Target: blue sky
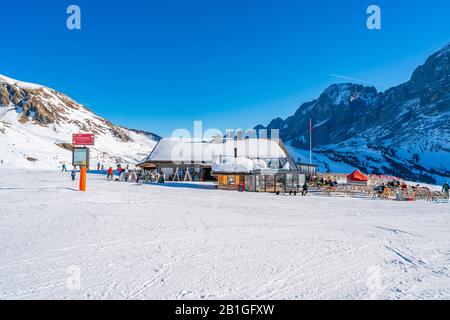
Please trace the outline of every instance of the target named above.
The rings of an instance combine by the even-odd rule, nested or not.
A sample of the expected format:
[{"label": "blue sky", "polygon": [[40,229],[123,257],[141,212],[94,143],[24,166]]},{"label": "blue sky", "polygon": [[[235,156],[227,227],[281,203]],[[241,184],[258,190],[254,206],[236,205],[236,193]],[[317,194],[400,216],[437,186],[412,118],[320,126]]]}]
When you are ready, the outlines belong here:
[{"label": "blue sky", "polygon": [[[426,57],[450,41],[450,2],[441,0],[414,1],[398,0],[318,0],[314,1],[246,0],[130,0],[126,1],[86,0],[59,1],[41,0],[37,1],[8,1],[2,3],[2,48],[0,52],[0,73],[17,79],[47,85],[65,93],[115,123],[168,136],[176,128],[192,128],[194,120],[202,120],[205,128],[248,128],[260,123],[266,124],[273,118],[290,116],[301,103],[317,97],[328,84],[348,81],[332,75],[340,75],[373,83],[380,91],[408,80],[415,67],[424,62]],[[369,4],[378,4],[382,10],[382,30],[372,32],[366,28],[366,10]],[[82,14],[82,31],[69,31],[66,27],[66,9],[71,3],[80,6]]]}]

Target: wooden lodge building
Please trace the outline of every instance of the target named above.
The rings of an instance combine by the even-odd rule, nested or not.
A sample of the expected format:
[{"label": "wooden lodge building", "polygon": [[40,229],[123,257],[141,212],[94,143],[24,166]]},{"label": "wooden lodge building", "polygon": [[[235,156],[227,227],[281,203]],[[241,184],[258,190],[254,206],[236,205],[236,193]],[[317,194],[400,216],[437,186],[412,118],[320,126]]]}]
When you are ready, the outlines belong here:
[{"label": "wooden lodge building", "polygon": [[235,190],[242,189],[254,192],[288,192],[292,190],[296,191],[303,184],[305,175],[300,173],[298,169],[281,140],[256,138],[238,139],[229,139],[217,138],[211,141],[206,141],[197,139],[173,138],[162,138],[146,159],[137,165],[144,170],[155,170],[159,173],[164,175],[166,180],[193,181],[217,181],[219,189]]}]

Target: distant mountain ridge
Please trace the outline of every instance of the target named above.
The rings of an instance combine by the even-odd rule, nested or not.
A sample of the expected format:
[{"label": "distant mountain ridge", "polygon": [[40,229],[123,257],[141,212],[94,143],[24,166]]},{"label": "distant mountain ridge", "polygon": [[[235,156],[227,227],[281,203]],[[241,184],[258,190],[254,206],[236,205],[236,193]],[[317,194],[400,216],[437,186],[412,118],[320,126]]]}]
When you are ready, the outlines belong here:
[{"label": "distant mountain ridge", "polygon": [[[281,138],[292,147],[301,150],[309,149],[309,118],[313,120],[313,143],[316,160],[324,171],[333,171],[334,164],[342,163],[369,173],[394,175],[407,179],[432,183],[441,183],[446,180],[450,180],[450,43],[442,49],[430,56],[423,65],[418,67],[412,74],[410,81],[380,93],[375,88],[358,84],[348,83],[331,85],[315,100],[302,104],[294,114],[286,119],[276,118],[266,126],[258,125],[254,129],[279,129]],[[298,152],[301,161],[303,152]]]},{"label": "distant mountain ridge", "polygon": [[150,152],[160,137],[153,133],[116,126],[109,121],[95,114],[90,110],[62,93],[44,86],[19,81],[0,75],[0,159],[4,164],[14,167],[52,168],[61,164],[71,162],[71,154],[66,150],[71,141],[72,133],[84,132],[95,133],[96,143],[91,149],[91,159],[92,163],[138,162]]}]

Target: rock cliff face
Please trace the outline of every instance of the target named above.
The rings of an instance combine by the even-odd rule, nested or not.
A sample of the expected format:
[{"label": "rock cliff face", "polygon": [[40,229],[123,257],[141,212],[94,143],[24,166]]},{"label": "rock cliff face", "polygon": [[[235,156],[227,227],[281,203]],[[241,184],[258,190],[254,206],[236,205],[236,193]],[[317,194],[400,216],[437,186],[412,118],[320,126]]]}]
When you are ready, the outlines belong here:
[{"label": "rock cliff face", "polygon": [[396,175],[408,179],[432,183],[440,183],[450,178],[450,44],[428,58],[424,65],[417,68],[408,82],[383,92],[378,92],[375,88],[349,83],[332,85],[323,92],[318,99],[301,105],[294,115],[285,119],[276,118],[267,126],[259,126],[255,128],[279,129],[281,138],[290,145],[298,149],[309,149],[309,118],[313,120],[313,143],[317,159],[325,170],[334,171],[331,164],[341,162],[369,173]]}]

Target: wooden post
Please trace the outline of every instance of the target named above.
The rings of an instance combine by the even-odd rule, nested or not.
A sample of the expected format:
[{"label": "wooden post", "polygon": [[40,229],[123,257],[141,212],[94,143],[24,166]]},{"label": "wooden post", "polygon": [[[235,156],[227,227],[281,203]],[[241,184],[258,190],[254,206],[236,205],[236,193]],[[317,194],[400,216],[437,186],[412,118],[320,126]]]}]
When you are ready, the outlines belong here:
[{"label": "wooden post", "polygon": [[86,190],[86,167],[84,164],[80,169],[80,179],[79,190],[85,192]]},{"label": "wooden post", "polygon": [[312,163],[312,120],[310,117],[310,166]]}]

